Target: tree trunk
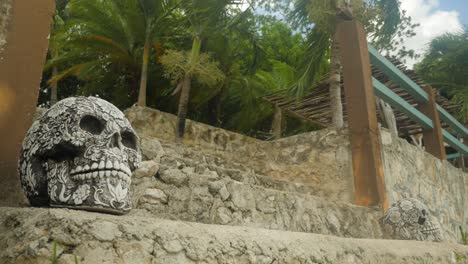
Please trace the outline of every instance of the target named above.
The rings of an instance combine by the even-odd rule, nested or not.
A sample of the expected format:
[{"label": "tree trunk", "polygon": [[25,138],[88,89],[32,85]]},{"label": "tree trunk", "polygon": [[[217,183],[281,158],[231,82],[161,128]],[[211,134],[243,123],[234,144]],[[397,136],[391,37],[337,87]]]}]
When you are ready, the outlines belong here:
[{"label": "tree trunk", "polygon": [[149,36],[147,36],[145,44],[143,53],[142,66],[139,91],[138,102],[139,107],[140,106],[146,106],[146,98],[147,84],[148,70],[149,54],[150,44],[150,40]]},{"label": "tree trunk", "polygon": [[222,124],[221,120],[222,110],[222,105],[223,99],[226,95],[228,93],[229,87],[228,83],[229,83],[228,79],[226,78],[223,83],[222,86],[221,91],[208,102],[209,111],[209,115],[208,120],[209,120],[209,124],[215,126],[221,126]]},{"label": "tree trunk", "polygon": [[380,114],[382,120],[381,121],[384,127],[390,130],[391,134],[398,138],[398,129],[396,120],[392,107],[383,100],[377,97],[376,98],[376,109]]},{"label": "tree trunk", "polygon": [[180,96],[178,110],[177,122],[176,135],[176,143],[182,143],[185,130],[186,117],[187,115],[188,109],[188,105],[190,93],[191,83],[191,76],[189,75],[185,75],[184,79],[181,81],[183,82],[182,86],[182,90]]},{"label": "tree trunk", "polygon": [[333,39],[330,60],[330,77],[329,82],[330,88],[329,86],[330,92],[330,104],[332,120],[332,126],[336,129],[341,129],[343,126],[343,111],[341,97],[341,63],[339,57],[339,47],[337,41]]},{"label": "tree trunk", "polygon": [[280,139],[282,135],[282,120],[283,115],[281,109],[277,106],[275,106],[275,111],[274,118],[272,124],[272,133],[274,137],[274,139]]},{"label": "tree trunk", "polygon": [[[176,143],[182,143],[183,137],[184,136],[186,119],[191,86],[191,82],[192,74],[190,69],[186,74],[185,75],[183,80],[182,89],[179,101],[177,122],[176,135]],[[200,53],[201,45],[201,40],[199,36],[194,36],[192,46],[191,52],[188,63],[189,63],[191,69],[194,68],[196,63],[198,62],[198,58]]]}]

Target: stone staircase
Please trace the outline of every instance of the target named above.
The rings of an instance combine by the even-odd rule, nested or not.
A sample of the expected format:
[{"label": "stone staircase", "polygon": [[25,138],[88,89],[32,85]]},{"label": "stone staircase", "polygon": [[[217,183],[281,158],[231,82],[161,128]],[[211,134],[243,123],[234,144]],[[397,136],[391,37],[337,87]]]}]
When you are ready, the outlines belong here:
[{"label": "stone staircase", "polygon": [[236,145],[227,146],[224,140],[224,148],[214,141],[225,131],[209,132],[211,139],[197,142],[192,134],[184,145],[175,144],[163,133],[152,134],[134,119],[130,118],[134,126],[139,132],[144,160],[140,168],[134,172],[132,180],[134,209],[126,216],[118,216],[62,209],[28,208],[0,208],[0,263],[50,263],[53,252],[53,241],[57,243],[58,263],[84,263],[88,264],[99,263],[262,263],[309,264],[438,263],[468,263],[468,247],[454,243],[440,243],[388,240],[379,222],[383,212],[378,208],[360,207],[342,199],[334,199],[321,186],[301,181],[291,181],[278,176],[264,175],[267,170],[253,166],[254,162],[243,161],[243,157],[231,159],[231,152],[252,143],[251,139],[244,139],[232,134],[226,134]]},{"label": "stone staircase", "polygon": [[166,143],[157,148],[162,155],[151,156],[151,150],[143,149],[144,156],[152,160],[143,162],[142,168],[134,174],[134,185],[136,210],[132,210],[132,215],[145,216],[209,224],[230,225],[312,233],[327,234],[346,237],[365,238],[382,238],[382,232],[379,223],[380,209],[362,207],[338,201],[329,201],[322,197],[314,195],[314,190],[311,186],[272,179],[266,176],[256,174],[252,169],[239,164],[232,163],[198,149]]}]

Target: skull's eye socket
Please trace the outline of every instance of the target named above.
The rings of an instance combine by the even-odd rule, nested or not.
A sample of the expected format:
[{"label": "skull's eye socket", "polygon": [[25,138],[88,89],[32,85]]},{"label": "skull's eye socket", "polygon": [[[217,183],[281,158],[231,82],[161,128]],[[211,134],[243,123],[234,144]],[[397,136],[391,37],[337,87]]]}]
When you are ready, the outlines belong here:
[{"label": "skull's eye socket", "polygon": [[101,133],[104,129],[104,125],[102,121],[95,117],[90,115],[87,115],[83,117],[80,122],[80,128],[92,134],[97,135],[101,134]]},{"label": "skull's eye socket", "polygon": [[121,133],[122,143],[125,147],[137,150],[137,138],[135,134],[131,132],[127,131],[125,131]]}]

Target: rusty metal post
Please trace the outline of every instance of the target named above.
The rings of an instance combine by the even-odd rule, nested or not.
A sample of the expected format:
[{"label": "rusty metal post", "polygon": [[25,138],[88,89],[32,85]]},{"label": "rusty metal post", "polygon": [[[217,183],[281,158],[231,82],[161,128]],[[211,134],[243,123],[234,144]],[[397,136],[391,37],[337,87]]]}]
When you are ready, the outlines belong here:
[{"label": "rusty metal post", "polygon": [[0,4],[0,8],[7,13],[2,13],[3,17],[0,32],[0,36],[6,44],[0,48],[0,169],[0,206],[17,206],[25,202],[20,186],[17,171],[18,158],[23,138],[32,121],[36,108],[42,71],[46,56],[52,18],[55,8],[55,0],[2,0]]},{"label": "rusty metal post", "polygon": [[385,185],[384,173],[380,141],[380,132],[377,120],[374,91],[372,81],[371,69],[366,36],[362,25],[356,20],[338,21],[335,37],[339,43],[341,59],[343,70],[345,96],[347,107],[350,138],[351,144],[354,181],[354,192],[356,205],[369,206],[380,205],[385,211],[388,207],[388,204]]},{"label": "rusty metal post", "polygon": [[424,89],[427,92],[429,101],[424,104],[421,104],[418,106],[419,110],[433,121],[434,128],[430,130],[423,131],[423,138],[425,149],[427,152],[442,160],[447,160],[446,154],[442,132],[441,122],[440,121],[439,114],[436,107],[436,99],[434,91],[431,86],[425,86]]}]

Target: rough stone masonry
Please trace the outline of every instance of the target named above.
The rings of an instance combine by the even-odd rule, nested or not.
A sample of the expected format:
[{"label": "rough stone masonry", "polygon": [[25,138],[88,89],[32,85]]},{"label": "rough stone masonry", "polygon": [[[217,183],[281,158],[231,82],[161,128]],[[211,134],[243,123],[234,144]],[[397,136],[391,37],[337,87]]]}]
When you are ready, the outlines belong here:
[{"label": "rough stone masonry", "polygon": [[[353,190],[350,147],[346,130],[338,131],[326,129],[268,142],[256,140],[242,135],[194,122],[189,120],[184,145],[202,149],[215,155],[220,159],[239,164],[243,167],[252,169],[257,173],[275,179],[306,185],[314,195],[325,198],[329,201],[341,201],[352,204]],[[458,226],[463,226],[468,220],[468,196],[464,194],[468,192],[468,174],[453,166],[447,161],[441,161],[417,147],[407,143],[405,140],[392,136],[390,132],[382,130],[381,134],[386,186],[390,205],[406,198],[415,198],[426,204],[431,214],[436,217],[447,239],[456,242],[459,238]],[[175,123],[175,116],[148,108],[135,107],[127,110],[126,114],[133,126],[142,137],[151,137],[163,140],[172,140]]]}]

